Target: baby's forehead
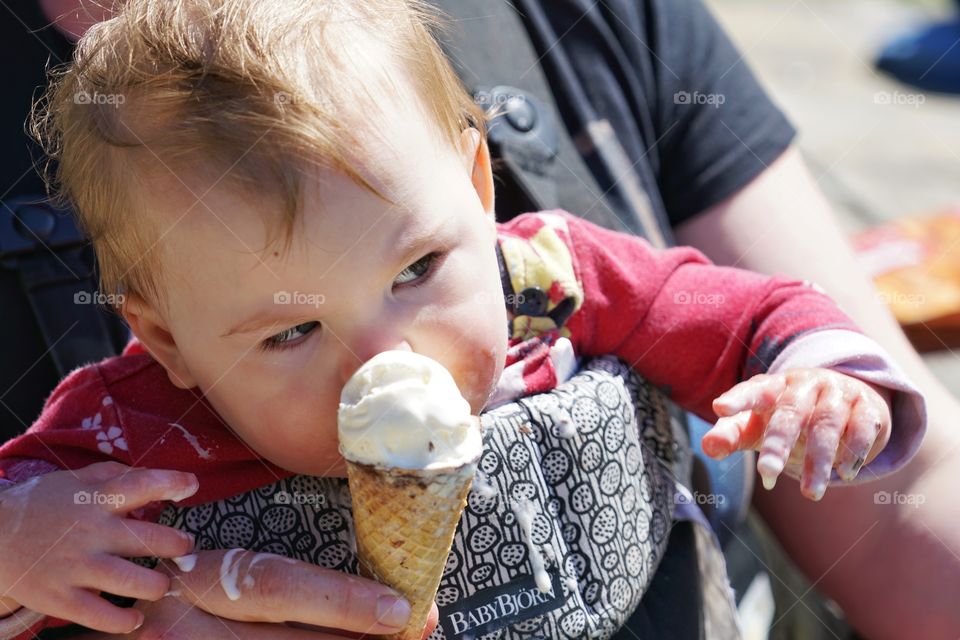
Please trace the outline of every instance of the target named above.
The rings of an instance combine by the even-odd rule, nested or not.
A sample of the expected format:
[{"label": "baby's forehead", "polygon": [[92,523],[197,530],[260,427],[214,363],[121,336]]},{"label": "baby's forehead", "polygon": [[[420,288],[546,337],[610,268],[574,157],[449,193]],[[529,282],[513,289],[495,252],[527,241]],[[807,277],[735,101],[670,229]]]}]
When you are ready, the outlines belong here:
[{"label": "baby's forehead", "polygon": [[154,223],[164,261],[191,275],[209,261],[254,267],[261,262],[298,260],[304,252],[315,252],[316,267],[323,268],[324,255],[332,260],[342,253],[346,262],[371,259],[370,255],[348,251],[359,244],[383,252],[406,232],[415,233],[437,226],[437,180],[451,175],[444,156],[428,153],[429,145],[419,144],[402,159],[392,146],[375,145],[360,170],[376,192],[341,171],[318,165],[305,165],[297,169],[301,178],[297,203],[299,207],[289,243],[282,242],[276,230],[285,223],[282,195],[275,190],[236,180],[212,166],[155,175],[148,193],[142,198]]},{"label": "baby's forehead", "polygon": [[280,242],[271,232],[282,220],[280,197],[265,190],[236,188],[210,168],[183,176],[167,176],[158,181],[148,202],[160,221],[158,249],[164,287],[178,308],[205,306],[214,314],[210,300],[217,298],[248,305],[260,304],[278,290],[313,291],[317,286],[352,287],[380,276],[390,276],[424,255],[442,246],[450,246],[458,232],[458,212],[467,210],[471,204],[463,199],[473,196],[468,177],[455,159],[423,152],[431,147],[423,144],[410,151],[423,161],[394,164],[393,182],[409,179],[405,188],[388,191],[395,200],[390,203],[340,172],[313,167],[302,184],[301,211],[289,243]]},{"label": "baby's forehead", "polygon": [[[453,169],[460,170],[459,156],[417,95],[413,86],[399,77],[371,88],[372,108],[346,112],[342,122],[354,144],[344,150],[344,160],[358,179],[345,179],[345,172],[324,157],[305,158],[289,153],[282,168],[298,178],[294,219],[288,236],[280,230],[287,222],[282,187],[276,180],[250,180],[250,171],[238,171],[235,165],[213,162],[150,164],[143,201],[148,202],[163,237],[162,260],[188,278],[214,260],[221,266],[239,270],[255,269],[274,260],[295,261],[308,243],[321,252],[311,257],[322,270],[324,254],[335,255],[364,238],[364,246],[375,247],[375,240],[388,247],[398,231],[386,220],[402,220],[412,229],[429,224],[428,215]],[[268,139],[259,150],[269,157],[283,156],[285,148],[270,149]],[[349,262],[371,258],[349,252]]]}]

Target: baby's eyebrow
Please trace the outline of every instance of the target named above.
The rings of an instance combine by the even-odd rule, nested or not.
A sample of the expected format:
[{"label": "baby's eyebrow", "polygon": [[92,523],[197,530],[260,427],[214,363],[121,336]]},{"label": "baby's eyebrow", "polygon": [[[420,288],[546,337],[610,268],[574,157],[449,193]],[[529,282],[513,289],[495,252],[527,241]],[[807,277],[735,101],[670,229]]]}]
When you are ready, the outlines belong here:
[{"label": "baby's eyebrow", "polygon": [[436,242],[442,235],[445,225],[443,219],[429,225],[421,224],[416,224],[415,228],[410,230],[404,229],[403,233],[391,243],[391,249],[389,254],[400,268],[407,267],[409,263],[422,257],[418,253],[431,243]]}]

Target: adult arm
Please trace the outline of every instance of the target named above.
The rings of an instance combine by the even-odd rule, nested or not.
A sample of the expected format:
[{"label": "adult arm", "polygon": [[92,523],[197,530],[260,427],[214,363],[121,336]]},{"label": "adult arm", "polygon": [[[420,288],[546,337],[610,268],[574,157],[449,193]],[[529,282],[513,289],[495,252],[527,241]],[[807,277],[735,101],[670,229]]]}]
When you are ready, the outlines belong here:
[{"label": "adult arm", "polygon": [[[811,280],[825,289],[868,335],[880,342],[927,397],[928,433],[917,455],[901,470],[874,483],[834,489],[819,504],[804,500],[789,481],[779,484],[771,493],[758,488],[753,501],[792,558],[821,591],[838,602],[853,625],[870,638],[955,637],[960,624],[960,608],[956,607],[955,595],[960,592],[960,532],[955,525],[960,517],[956,488],[960,482],[960,431],[952,418],[960,414],[960,405],[927,369],[860,268],[826,200],[794,147],[733,195],[676,228],[679,243],[696,246],[716,263]],[[882,491],[913,497],[900,503],[883,500]]]}]

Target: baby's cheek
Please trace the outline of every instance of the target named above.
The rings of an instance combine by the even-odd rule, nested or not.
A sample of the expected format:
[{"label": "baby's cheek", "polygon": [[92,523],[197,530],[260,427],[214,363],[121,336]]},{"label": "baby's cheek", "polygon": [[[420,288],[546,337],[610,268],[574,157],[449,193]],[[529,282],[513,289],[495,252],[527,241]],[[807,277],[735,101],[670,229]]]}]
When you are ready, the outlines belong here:
[{"label": "baby's cheek", "polygon": [[458,357],[454,374],[464,396],[470,403],[474,414],[479,413],[494,390],[501,374],[504,362],[507,341],[505,328],[484,326],[480,321],[474,325],[474,331],[467,335],[462,336],[457,349]]},{"label": "baby's cheek", "polygon": [[472,351],[469,358],[462,364],[460,375],[456,376],[458,384],[471,406],[472,411],[475,415],[483,408],[495,387],[502,369],[503,356],[496,349],[486,348]]},{"label": "baby's cheek", "polygon": [[[268,395],[261,395],[254,391],[239,401],[241,409],[236,418],[238,435],[259,454],[281,465],[292,457],[307,453],[306,448],[316,446],[321,439],[321,426],[329,421],[320,418],[325,415],[320,394],[299,390],[296,384],[283,392]],[[332,435],[336,447],[336,432]]]}]

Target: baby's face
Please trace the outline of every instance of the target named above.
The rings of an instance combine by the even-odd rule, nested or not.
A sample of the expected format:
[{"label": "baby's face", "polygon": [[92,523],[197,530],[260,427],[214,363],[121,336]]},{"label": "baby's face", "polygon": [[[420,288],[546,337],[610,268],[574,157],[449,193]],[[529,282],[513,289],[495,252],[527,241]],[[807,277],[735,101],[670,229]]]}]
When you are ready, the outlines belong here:
[{"label": "baby's face", "polygon": [[[346,475],[337,440],[337,409],[342,385],[365,360],[387,349],[410,349],[439,361],[449,369],[475,414],[481,410],[501,373],[507,340],[506,316],[495,251],[496,240],[488,157],[472,131],[464,133],[464,148],[459,151],[440,141],[420,117],[384,130],[390,147],[372,152],[378,183],[397,204],[391,205],[341,174],[316,170],[307,177],[302,224],[288,253],[278,247],[264,252],[266,230],[256,208],[279,206],[272,198],[260,202],[199,178],[171,178],[160,206],[168,231],[163,240],[164,281],[170,303],[167,313],[129,304],[126,314],[135,332],[181,387],[198,387],[234,431],[259,454],[290,471],[318,475]],[[201,203],[177,221],[199,196]]]}]

